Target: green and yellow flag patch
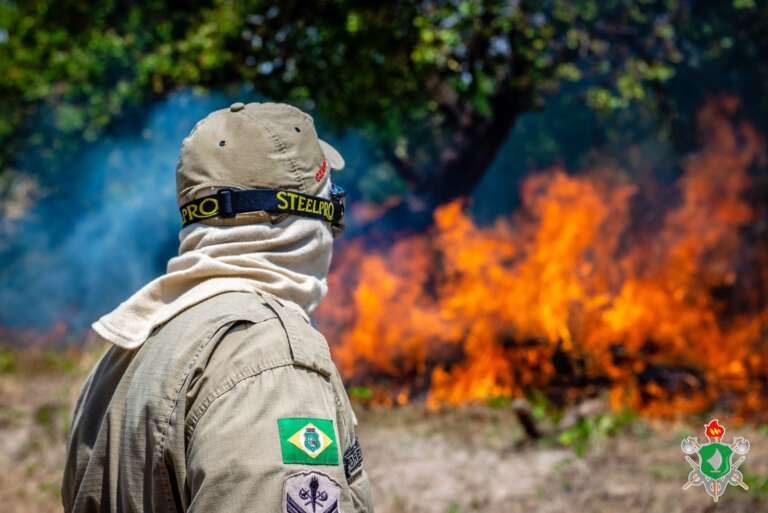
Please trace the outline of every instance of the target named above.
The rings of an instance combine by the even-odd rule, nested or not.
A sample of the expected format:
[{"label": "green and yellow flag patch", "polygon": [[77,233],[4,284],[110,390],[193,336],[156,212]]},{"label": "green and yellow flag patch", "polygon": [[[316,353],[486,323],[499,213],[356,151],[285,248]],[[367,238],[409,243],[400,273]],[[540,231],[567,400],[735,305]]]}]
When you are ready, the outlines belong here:
[{"label": "green and yellow flag patch", "polygon": [[292,463],[316,465],[338,465],[339,461],[337,442],[332,420],[315,418],[297,417],[299,418],[284,418],[278,419],[278,426],[283,463]]}]

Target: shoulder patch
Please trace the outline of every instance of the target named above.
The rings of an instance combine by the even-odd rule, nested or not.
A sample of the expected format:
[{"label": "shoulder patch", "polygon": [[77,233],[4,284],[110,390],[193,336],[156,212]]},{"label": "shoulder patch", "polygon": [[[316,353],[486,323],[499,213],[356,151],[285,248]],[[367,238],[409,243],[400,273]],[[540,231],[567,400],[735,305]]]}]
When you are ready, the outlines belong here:
[{"label": "shoulder patch", "polygon": [[345,475],[348,480],[362,469],[363,458],[359,440],[356,438],[352,444],[344,451],[343,460]]},{"label": "shoulder patch", "polygon": [[278,419],[278,429],[282,453],[283,463],[291,463],[315,465],[339,465],[339,452],[332,420],[328,419],[300,417]]},{"label": "shoulder patch", "polygon": [[341,493],[341,485],[324,473],[312,471],[296,473],[290,476],[284,481],[282,513],[339,513],[338,505]]}]

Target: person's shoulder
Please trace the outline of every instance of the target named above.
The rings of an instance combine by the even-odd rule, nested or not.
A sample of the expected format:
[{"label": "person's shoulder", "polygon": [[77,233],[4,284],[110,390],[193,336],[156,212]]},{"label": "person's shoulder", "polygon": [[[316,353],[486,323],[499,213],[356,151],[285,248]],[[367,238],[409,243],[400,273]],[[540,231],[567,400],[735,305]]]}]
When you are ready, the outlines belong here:
[{"label": "person's shoulder", "polygon": [[287,365],[303,367],[330,377],[334,370],[328,345],[321,333],[312,326],[307,317],[288,304],[265,294],[256,302],[250,301],[247,308],[237,303],[238,299],[237,295],[228,299],[228,306],[239,309],[238,321],[231,322],[212,348],[202,370],[207,376],[207,381],[211,383],[225,383],[249,374],[254,374],[274,367]]},{"label": "person's shoulder", "polygon": [[282,368],[281,372],[288,372],[297,379],[318,379],[329,382],[335,370],[326,341],[301,313],[274,298],[264,296],[264,300],[258,308],[251,307],[249,312],[242,312],[237,321],[231,322],[213,343],[192,374],[186,393],[188,417],[187,422],[188,436],[211,403],[232,390],[240,384],[251,382],[262,374]]},{"label": "person's shoulder", "polygon": [[225,379],[229,376],[239,374],[249,369],[255,371],[265,368],[293,363],[293,359],[284,328],[277,315],[267,315],[257,320],[239,320],[231,324],[216,343],[212,350],[208,359],[204,364],[206,373],[213,379],[218,380]]}]

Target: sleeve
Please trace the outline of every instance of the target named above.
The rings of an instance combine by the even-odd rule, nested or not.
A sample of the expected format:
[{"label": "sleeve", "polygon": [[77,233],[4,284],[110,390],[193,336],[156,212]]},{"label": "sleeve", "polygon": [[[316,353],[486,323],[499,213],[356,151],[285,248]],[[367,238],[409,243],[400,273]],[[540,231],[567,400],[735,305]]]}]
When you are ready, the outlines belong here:
[{"label": "sleeve", "polygon": [[350,488],[351,496],[354,507],[353,511],[360,512],[373,513],[373,501],[370,482],[363,464],[363,453],[360,439],[358,437],[357,429],[358,423],[339,373],[335,369],[331,380],[334,387],[339,410],[339,423],[341,432],[342,462],[347,483]]},{"label": "sleeve", "polygon": [[344,456],[355,434],[349,432],[347,407],[346,396],[339,398],[334,376],[330,377],[298,365],[283,364],[249,375],[236,375],[223,392],[211,401],[197,422],[187,447],[187,484],[190,502],[188,511],[195,513],[217,513],[251,511],[302,513],[372,512],[367,478],[360,470],[348,479],[345,473]]}]

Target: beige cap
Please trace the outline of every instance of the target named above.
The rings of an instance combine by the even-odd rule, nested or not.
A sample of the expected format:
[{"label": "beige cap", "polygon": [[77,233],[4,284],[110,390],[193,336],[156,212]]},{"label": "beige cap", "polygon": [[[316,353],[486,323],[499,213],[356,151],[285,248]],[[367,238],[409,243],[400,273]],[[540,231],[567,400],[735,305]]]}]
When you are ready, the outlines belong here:
[{"label": "beige cap", "polygon": [[319,194],[330,178],[330,169],[341,170],[344,166],[344,159],[332,146],[318,138],[312,117],[293,106],[275,103],[244,103],[236,102],[228,108],[216,111],[199,121],[183,142],[176,170],[177,200],[180,206],[190,201],[210,194],[222,187],[246,189],[286,189],[313,195]]}]

